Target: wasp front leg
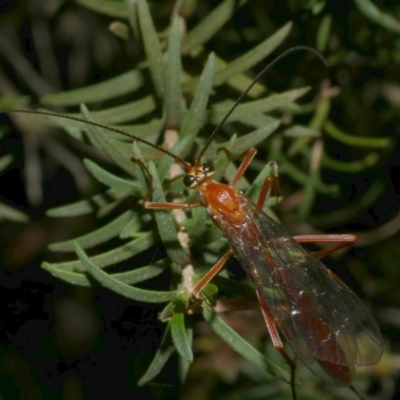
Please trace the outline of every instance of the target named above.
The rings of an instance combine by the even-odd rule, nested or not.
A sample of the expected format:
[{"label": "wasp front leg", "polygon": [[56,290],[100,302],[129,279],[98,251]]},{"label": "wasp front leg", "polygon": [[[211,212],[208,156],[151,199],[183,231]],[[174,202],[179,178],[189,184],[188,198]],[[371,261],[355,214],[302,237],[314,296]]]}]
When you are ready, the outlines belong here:
[{"label": "wasp front leg", "polygon": [[143,202],[143,206],[145,209],[168,210],[180,210],[190,208],[194,208],[202,206],[201,202],[189,203],[184,203],[162,202],[157,202],[149,201],[152,195],[156,188],[154,185],[154,180],[153,176],[150,172],[148,167],[146,165],[142,160],[130,157],[132,161],[140,165],[140,166],[145,172],[148,178],[148,183],[149,189],[144,197]]}]

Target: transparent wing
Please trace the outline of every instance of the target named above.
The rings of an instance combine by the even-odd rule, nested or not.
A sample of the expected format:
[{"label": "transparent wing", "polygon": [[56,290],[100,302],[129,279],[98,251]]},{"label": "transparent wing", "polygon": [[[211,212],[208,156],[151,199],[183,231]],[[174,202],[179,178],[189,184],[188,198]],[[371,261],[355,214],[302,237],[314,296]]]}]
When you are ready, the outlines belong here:
[{"label": "transparent wing", "polygon": [[301,246],[279,225],[243,195],[244,209],[248,209],[245,223],[238,227],[234,227],[222,216],[218,222],[230,241],[235,255],[254,283],[274,317],[275,321],[298,356],[310,369],[323,379],[336,384],[341,383],[314,364],[324,362],[342,366],[372,365],[379,361],[382,351],[382,338],[376,323],[368,310],[355,294],[316,258]]}]

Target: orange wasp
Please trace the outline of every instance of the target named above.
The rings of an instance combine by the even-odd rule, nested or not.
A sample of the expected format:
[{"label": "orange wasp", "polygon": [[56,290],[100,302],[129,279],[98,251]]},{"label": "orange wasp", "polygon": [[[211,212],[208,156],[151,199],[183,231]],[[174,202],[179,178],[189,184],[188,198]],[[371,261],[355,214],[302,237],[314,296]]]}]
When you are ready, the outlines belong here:
[{"label": "orange wasp", "polygon": [[[144,200],[144,208],[165,210],[193,208],[205,206],[214,223],[224,232],[231,245],[227,251],[197,284],[190,295],[195,299],[205,286],[223,267],[232,256],[236,257],[254,284],[261,309],[274,346],[282,355],[291,369],[291,385],[293,398],[296,398],[294,377],[295,363],[285,351],[277,329],[282,332],[298,358],[315,374],[323,380],[333,385],[350,387],[357,395],[361,397],[351,384],[354,376],[354,367],[376,364],[380,360],[382,352],[382,338],[374,318],[357,296],[331,271],[322,264],[319,258],[358,240],[355,235],[306,235],[293,237],[281,226],[267,215],[262,209],[271,186],[280,194],[276,163],[271,163],[273,173],[264,182],[256,205],[234,186],[240,179],[256,154],[256,148],[251,148],[247,151],[241,164],[232,180],[227,185],[211,180],[214,173],[212,163],[201,163],[201,158],[224,123],[244,97],[263,74],[290,52],[301,50],[311,51],[325,62],[321,55],[313,49],[303,46],[298,46],[283,53],[262,70],[247,89],[240,96],[230,110],[211,135],[193,165],[159,146],[115,128],[74,117],[50,112],[12,109],[2,111],[35,113],[65,118],[90,124],[122,134],[167,154],[184,167],[187,173],[183,180],[186,187],[200,190],[200,201],[195,203],[161,203],[148,201],[153,190],[152,179],[146,167],[150,180],[150,190]],[[298,243],[323,243],[336,243],[333,247],[311,254]]]}]

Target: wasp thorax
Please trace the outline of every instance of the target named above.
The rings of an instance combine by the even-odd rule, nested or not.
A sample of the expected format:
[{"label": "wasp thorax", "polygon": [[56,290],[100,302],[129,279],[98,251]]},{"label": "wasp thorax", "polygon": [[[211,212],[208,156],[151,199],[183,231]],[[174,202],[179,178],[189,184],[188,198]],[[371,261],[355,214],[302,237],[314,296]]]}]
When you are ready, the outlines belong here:
[{"label": "wasp thorax", "polygon": [[214,173],[214,168],[212,163],[208,162],[198,166],[194,166],[190,172],[183,178],[184,185],[190,188],[195,188],[203,182],[211,177]]}]

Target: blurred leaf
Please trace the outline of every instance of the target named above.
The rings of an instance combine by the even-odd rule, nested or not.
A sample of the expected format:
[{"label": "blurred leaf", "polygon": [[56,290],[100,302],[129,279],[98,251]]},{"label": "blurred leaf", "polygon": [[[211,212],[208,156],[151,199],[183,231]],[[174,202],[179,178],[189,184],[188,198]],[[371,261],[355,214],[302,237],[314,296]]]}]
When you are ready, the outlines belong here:
[{"label": "blurred leaf", "polygon": [[285,39],[288,35],[293,24],[289,22],[285,25],[273,35],[268,38],[263,42],[246,53],[230,63],[227,67],[222,70],[216,72],[213,83],[214,87],[222,84],[239,74],[248,70],[259,62],[263,60],[278,47]]},{"label": "blurred leaf", "polygon": [[8,164],[9,166],[13,159],[13,156],[10,154],[0,157],[0,171],[2,171],[7,168]]},{"label": "blurred leaf", "polygon": [[260,353],[244,339],[240,336],[221,319],[205,301],[203,303],[203,316],[209,323],[215,333],[228,343],[231,347],[245,358],[256,365],[263,370],[269,373],[276,378],[285,382],[290,382],[290,374],[271,362],[264,356]]},{"label": "blurred leaf", "polygon": [[137,70],[133,70],[125,73],[121,74],[114,78],[92,85],[77,89],[45,95],[41,99],[41,103],[51,105],[61,105],[65,106],[78,105],[82,103],[90,103],[103,101],[127,94],[131,93],[142,87],[145,82],[141,71]]},{"label": "blurred leaf", "polygon": [[[307,93],[311,89],[308,87],[294,89],[283,93],[272,95],[263,99],[248,102],[238,105],[234,112],[227,120],[227,122],[231,122],[239,120],[243,117],[253,113],[264,113],[269,112],[293,102]],[[233,103],[213,107],[210,113],[210,119],[211,123],[216,124],[221,121],[230,109]]]},{"label": "blurred leaf", "polygon": [[205,43],[213,37],[217,31],[219,31],[224,24],[230,20],[235,10],[245,4],[247,1],[225,0],[216,7],[191,30],[184,38],[182,45],[182,54],[187,54],[197,46]]},{"label": "blurred leaf", "polygon": [[149,11],[148,4],[145,0],[137,0],[136,4],[140,29],[143,43],[145,49],[154,86],[158,97],[163,98],[164,94],[164,61],[159,40]]},{"label": "blurred leaf", "polygon": [[90,9],[94,11],[111,17],[120,18],[124,19],[128,17],[128,10],[125,4],[122,2],[110,0],[74,0],[77,2]]},{"label": "blurred leaf", "polygon": [[216,157],[217,151],[218,148],[225,147],[229,149],[233,155],[238,156],[244,152],[252,147],[255,147],[262,142],[274,132],[278,128],[280,124],[280,120],[272,120],[271,123],[267,124],[261,128],[255,130],[246,135],[242,136],[235,140],[234,144],[232,145],[228,142],[217,145],[211,146],[206,152],[205,157],[213,161]]},{"label": "blurred leaf", "polygon": [[316,48],[320,53],[324,53],[328,44],[331,32],[332,20],[332,16],[330,14],[323,16],[323,17],[320,23],[320,24],[316,38]]},{"label": "blurred leaf", "polygon": [[181,102],[182,98],[181,91],[181,84],[180,80],[181,72],[180,39],[179,24],[178,19],[175,17],[171,27],[168,43],[168,60],[166,68],[165,81],[165,95],[164,104],[166,116],[166,129],[178,129],[181,119]]},{"label": "blurred leaf", "polygon": [[322,156],[322,161],[323,165],[335,171],[339,171],[345,173],[354,173],[363,171],[367,168],[369,168],[376,164],[379,159],[379,155],[374,152],[369,154],[360,160],[354,161],[345,162],[347,161],[340,161],[331,157],[324,152]]},{"label": "blurred leaf", "polygon": [[74,203],[69,205],[52,208],[46,211],[46,215],[52,217],[57,217],[61,218],[78,216],[90,213],[108,205],[113,202],[122,200],[128,197],[128,194],[124,192],[119,192],[109,188],[106,192],[96,195],[91,198]]},{"label": "blurred leaf", "polygon": [[351,202],[340,208],[334,211],[328,212],[315,216],[311,216],[307,219],[312,225],[317,227],[334,226],[339,226],[356,217],[372,206],[385,191],[385,184],[380,181],[376,181],[355,201]]},{"label": "blurred leaf", "polygon": [[75,248],[74,243],[77,242],[82,248],[86,249],[91,248],[99,244],[104,243],[112,238],[117,237],[123,228],[136,214],[132,211],[129,210],[119,216],[109,223],[100,228],[93,231],[87,234],[67,241],[54,243],[49,246],[49,249],[53,251],[62,251],[66,252],[69,251],[73,252]]},{"label": "blurred leaf", "polygon": [[376,7],[374,3],[368,0],[354,0],[354,2],[360,11],[362,13],[368,18],[372,21],[391,31],[395,33],[400,33],[400,22],[389,14],[382,11],[377,7]]},{"label": "blurred leaf", "polygon": [[20,107],[27,105],[30,103],[31,99],[29,96],[19,96],[7,97],[3,96],[5,97],[0,97],[0,109],[4,110],[5,109]]},{"label": "blurred leaf", "polygon": [[324,127],[326,131],[330,136],[334,138],[340,142],[349,146],[366,147],[381,148],[385,148],[390,145],[390,141],[388,138],[366,137],[361,137],[350,135],[344,132],[339,129],[329,120],[325,122]]},{"label": "blurred leaf", "polygon": [[[247,70],[242,73],[237,75],[233,78],[226,82],[226,84],[235,89],[240,93],[245,91],[253,82],[253,78],[247,75],[246,76]],[[248,98],[258,98],[267,93],[267,89],[262,83],[256,82],[253,86],[251,90],[247,95]],[[221,71],[228,67],[229,63],[220,58],[221,57],[216,56],[215,69],[217,71]]]},{"label": "blurred leaf", "polygon": [[200,129],[203,125],[205,121],[207,104],[211,92],[214,72],[214,63],[215,57],[213,53],[211,53],[204,68],[196,89],[189,111],[184,120],[181,130],[181,135],[183,136],[187,135],[189,136],[197,134]]},{"label": "blurred leaf", "polygon": [[283,132],[286,137],[292,137],[296,138],[301,137],[311,137],[313,138],[321,136],[321,133],[318,131],[304,126],[298,125],[293,125],[289,128],[285,129],[285,131]]},{"label": "blurred leaf", "polygon": [[130,30],[128,25],[127,24],[120,21],[115,21],[109,25],[109,31],[113,33],[116,37],[125,41],[127,41],[131,39]]},{"label": "blurred leaf", "polygon": [[18,210],[3,203],[0,203],[0,220],[6,220],[23,223],[26,223],[30,221],[30,218],[24,213]]},{"label": "blurred leaf", "polygon": [[[147,96],[139,100],[132,102],[116,107],[105,109],[98,111],[91,112],[91,117],[97,122],[110,125],[115,124],[119,124],[134,120],[144,116],[155,110],[156,104],[153,96]],[[72,114],[70,115],[80,117],[80,114]]]}]

